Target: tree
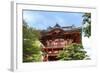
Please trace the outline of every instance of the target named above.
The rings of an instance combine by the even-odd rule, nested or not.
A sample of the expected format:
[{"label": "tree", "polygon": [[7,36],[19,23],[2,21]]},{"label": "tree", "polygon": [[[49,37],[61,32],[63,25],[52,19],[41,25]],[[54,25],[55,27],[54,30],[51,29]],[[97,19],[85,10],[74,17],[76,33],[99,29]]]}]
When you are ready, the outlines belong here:
[{"label": "tree", "polygon": [[80,60],[87,59],[89,57],[86,55],[86,51],[84,51],[84,49],[82,45],[80,44],[78,44],[74,43],[70,45],[67,47],[65,47],[63,51],[60,51],[57,57],[60,59],[58,60]]},{"label": "tree", "polygon": [[37,61],[35,62],[40,61],[41,61],[41,42],[39,40],[40,36],[40,32],[37,30],[31,27],[30,28],[24,20],[23,23],[23,62],[32,62]]},{"label": "tree", "polygon": [[83,16],[83,23],[84,27],[83,28],[84,36],[89,37],[91,36],[91,13],[85,13]]}]

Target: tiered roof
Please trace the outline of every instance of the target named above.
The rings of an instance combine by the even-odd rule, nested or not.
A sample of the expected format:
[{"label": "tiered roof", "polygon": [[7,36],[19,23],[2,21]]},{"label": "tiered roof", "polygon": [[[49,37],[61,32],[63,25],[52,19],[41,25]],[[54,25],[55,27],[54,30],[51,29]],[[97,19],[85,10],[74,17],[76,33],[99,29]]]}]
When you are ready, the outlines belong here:
[{"label": "tiered roof", "polygon": [[66,32],[77,31],[81,31],[81,27],[75,27],[74,25],[63,27],[62,27],[58,24],[56,22],[56,25],[52,27],[50,26],[46,29],[48,30],[42,30],[41,33],[42,35],[46,35],[45,34],[54,30],[61,30]]}]

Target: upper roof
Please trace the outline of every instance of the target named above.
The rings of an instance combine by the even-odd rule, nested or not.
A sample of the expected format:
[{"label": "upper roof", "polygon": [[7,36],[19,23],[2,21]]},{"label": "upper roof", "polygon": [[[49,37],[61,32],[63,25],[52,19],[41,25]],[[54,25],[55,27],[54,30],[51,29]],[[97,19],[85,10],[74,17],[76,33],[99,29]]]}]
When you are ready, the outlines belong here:
[{"label": "upper roof", "polygon": [[50,26],[48,27],[46,31],[50,31],[54,29],[61,29],[65,31],[70,30],[71,30],[81,29],[81,27],[75,27],[74,25],[62,27],[57,23],[56,24],[56,25],[52,27]]},{"label": "upper roof", "polygon": [[53,31],[59,30],[63,32],[68,32],[79,31],[80,32],[81,31],[81,27],[75,27],[74,25],[63,27],[62,27],[58,24],[56,22],[56,25],[52,27],[50,26],[46,29],[48,30],[42,30],[41,33],[43,36],[47,34],[48,33],[52,32]]}]

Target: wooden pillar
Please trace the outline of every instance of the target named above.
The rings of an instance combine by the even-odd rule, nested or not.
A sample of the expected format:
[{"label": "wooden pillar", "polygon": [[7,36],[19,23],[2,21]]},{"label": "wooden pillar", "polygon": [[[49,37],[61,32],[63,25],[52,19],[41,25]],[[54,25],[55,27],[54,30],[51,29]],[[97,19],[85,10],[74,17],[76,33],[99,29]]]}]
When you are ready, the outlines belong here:
[{"label": "wooden pillar", "polygon": [[48,61],[48,55],[45,55],[43,61]]},{"label": "wooden pillar", "polygon": [[45,48],[44,52],[47,52],[44,54],[43,61],[48,61],[48,48]]},{"label": "wooden pillar", "polygon": [[52,53],[54,53],[53,47],[52,49]]}]

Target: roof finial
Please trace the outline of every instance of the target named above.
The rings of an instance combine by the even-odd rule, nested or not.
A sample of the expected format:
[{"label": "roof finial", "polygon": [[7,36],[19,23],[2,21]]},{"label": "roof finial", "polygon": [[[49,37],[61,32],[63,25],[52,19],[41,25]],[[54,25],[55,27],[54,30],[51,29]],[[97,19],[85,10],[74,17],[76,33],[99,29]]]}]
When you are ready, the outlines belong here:
[{"label": "roof finial", "polygon": [[57,22],[56,25],[53,27],[57,28],[60,28],[61,27]]}]

